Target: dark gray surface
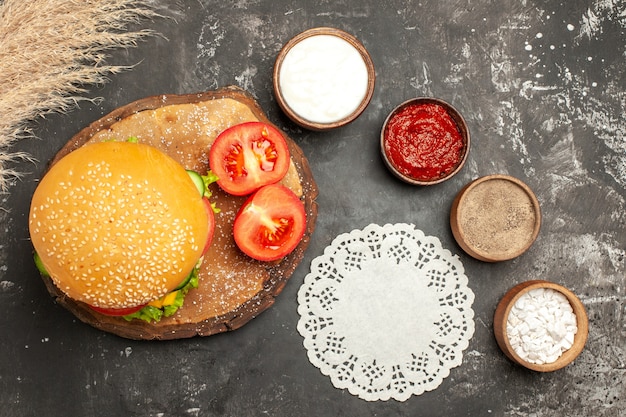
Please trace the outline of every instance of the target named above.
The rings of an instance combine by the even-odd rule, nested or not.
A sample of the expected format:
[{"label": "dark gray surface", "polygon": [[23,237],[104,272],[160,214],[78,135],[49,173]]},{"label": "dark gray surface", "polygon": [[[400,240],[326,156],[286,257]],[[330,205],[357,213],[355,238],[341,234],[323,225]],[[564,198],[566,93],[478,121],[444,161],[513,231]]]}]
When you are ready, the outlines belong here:
[{"label": "dark gray surface", "polygon": [[[554,1],[356,1],[176,1],[159,1],[167,18],[146,24],[164,34],[140,43],[136,49],[114,52],[110,63],[124,64],[139,63],[132,71],[114,76],[109,84],[90,89],[90,97],[102,97],[99,105],[84,103],[67,115],[54,115],[33,125],[40,139],[18,144],[41,162],[20,167],[31,172],[4,197],[0,238],[0,416],[477,416],[626,416],[626,241],[625,46],[626,6],[624,0]],[[167,342],[134,342],[106,334],[81,323],[50,300],[32,262],[26,221],[30,198],[47,161],[76,131],[117,107],[147,95],[204,91],[234,84],[255,94],[271,120],[281,127],[304,149],[320,189],[318,225],[305,258],[272,308],[238,331],[211,337]],[[338,389],[308,361],[297,327],[296,295],[311,262],[341,232],[387,222],[409,222],[442,241],[443,246],[460,255],[476,297],[474,304],[476,331],[460,367],[454,368],[438,389],[406,400],[368,403]],[[304,132],[286,119],[277,106],[271,90],[271,70],[278,50],[292,36],[312,26],[334,26],[356,35],[371,53],[378,74],[375,97],[360,119],[345,128],[325,133]],[[511,364],[498,349],[492,334],[492,314],[501,296],[516,283],[537,277],[563,284],[579,295],[589,312],[590,332],[587,348],[573,365],[551,374],[534,373]],[[466,167],[451,181],[429,188],[416,188],[399,183],[385,170],[378,153],[378,136],[384,118],[393,107],[408,98],[425,95],[438,97],[453,103],[467,119],[474,141]],[[540,238],[521,258],[499,264],[485,264],[466,256],[454,242],[448,224],[449,207],[459,188],[476,177],[494,173],[510,174],[526,182],[538,195],[544,216]]]}]

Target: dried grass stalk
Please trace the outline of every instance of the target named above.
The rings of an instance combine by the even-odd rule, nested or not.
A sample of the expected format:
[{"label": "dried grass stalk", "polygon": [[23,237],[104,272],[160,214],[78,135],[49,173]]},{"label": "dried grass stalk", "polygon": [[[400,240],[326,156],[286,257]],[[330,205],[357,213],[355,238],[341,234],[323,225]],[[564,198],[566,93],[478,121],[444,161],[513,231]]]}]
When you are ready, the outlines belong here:
[{"label": "dried grass stalk", "polygon": [[65,112],[74,107],[86,91],[87,85],[107,82],[107,75],[116,73],[128,67],[108,65],[104,62],[112,49],[135,46],[138,40],[153,33],[150,29],[129,30],[129,26],[138,24],[145,19],[158,16],[148,0],[0,0],[0,192],[5,192],[19,175],[11,166],[13,161],[29,156],[10,150],[15,142],[26,137],[33,137],[28,123],[51,112]]}]

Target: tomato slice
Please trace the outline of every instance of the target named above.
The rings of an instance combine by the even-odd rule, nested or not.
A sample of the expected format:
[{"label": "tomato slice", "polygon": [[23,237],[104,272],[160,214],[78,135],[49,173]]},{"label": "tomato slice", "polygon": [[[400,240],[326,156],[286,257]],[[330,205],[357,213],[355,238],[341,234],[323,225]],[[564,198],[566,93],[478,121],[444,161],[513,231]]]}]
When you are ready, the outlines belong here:
[{"label": "tomato slice", "polygon": [[138,306],[125,308],[104,308],[88,305],[91,309],[102,314],[110,316],[123,316],[134,313],[142,309],[145,305]]},{"label": "tomato slice", "polygon": [[218,135],[209,152],[209,161],[211,169],[219,178],[217,182],[222,189],[230,194],[242,196],[250,194],[262,186],[275,183],[281,180],[287,172],[290,162],[290,156],[288,146],[282,133],[272,126],[261,122],[247,122],[230,127]]},{"label": "tomato slice", "polygon": [[281,184],[271,184],[263,187],[250,196],[240,209],[234,220],[233,231],[235,241],[240,250],[254,259],[262,261],[273,261],[284,257],[295,249],[303,237],[306,227],[306,216],[303,203],[291,190]]},{"label": "tomato slice", "polygon": [[203,202],[205,203],[205,207],[207,211],[208,221],[208,235],[202,253],[202,257],[206,254],[211,244],[214,235],[215,227],[215,218],[213,209],[210,202],[208,198],[204,197]]}]

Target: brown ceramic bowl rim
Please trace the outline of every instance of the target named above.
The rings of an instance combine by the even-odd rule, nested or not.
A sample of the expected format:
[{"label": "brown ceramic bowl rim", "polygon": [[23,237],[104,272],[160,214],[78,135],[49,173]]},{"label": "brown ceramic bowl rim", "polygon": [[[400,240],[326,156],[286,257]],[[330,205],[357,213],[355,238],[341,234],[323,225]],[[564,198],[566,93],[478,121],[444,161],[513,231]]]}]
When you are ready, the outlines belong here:
[{"label": "brown ceramic bowl rim", "polygon": [[[273,70],[273,86],[275,97],[282,111],[293,121],[302,127],[312,130],[328,130],[340,127],[350,123],[360,116],[369,104],[373,96],[376,76],[373,62],[371,56],[361,42],[354,36],[340,29],[329,27],[316,27],[304,31],[291,38],[282,48],[279,52],[276,59]],[[303,40],[318,35],[328,35],[335,36],[346,41],[358,51],[362,58],[366,66],[368,75],[368,82],[366,94],[357,108],[349,115],[341,119],[327,123],[321,123],[308,120],[304,118],[291,109],[282,94],[280,86],[280,73],[283,61],[291,49],[297,44]]]},{"label": "brown ceramic bowl rim", "polygon": [[[531,280],[519,284],[510,289],[503,297],[496,308],[494,315],[494,333],[497,343],[505,355],[514,362],[531,370],[542,372],[551,372],[562,368],[568,365],[576,359],[582,351],[587,340],[588,334],[588,317],[584,305],[576,295],[568,289],[558,284],[544,280]],[[507,332],[507,325],[508,315],[518,299],[524,294],[532,290],[540,288],[546,288],[556,290],[565,296],[571,305],[577,320],[577,325],[578,329],[572,347],[563,353],[555,362],[543,364],[535,364],[526,361],[516,354],[510,343]]]},{"label": "brown ceramic bowl rim", "polygon": [[[537,239],[541,225],[541,211],[539,202],[536,196],[529,186],[517,178],[508,175],[500,174],[492,174],[475,179],[463,187],[458,193],[453,202],[450,214],[450,220],[452,232],[457,242],[465,252],[477,259],[487,262],[498,262],[513,259],[521,255],[527,251]],[[533,207],[536,219],[531,236],[525,244],[516,251],[506,256],[491,255],[470,244],[466,238],[465,231],[459,217],[460,213],[459,207],[465,204],[466,199],[470,196],[473,189],[481,184],[495,180],[503,180],[513,183],[522,189],[528,197]]]},{"label": "brown ceramic bowl rim", "polygon": [[[466,121],[458,110],[449,103],[441,99],[432,97],[417,97],[405,101],[394,108],[387,116],[383,124],[380,136],[380,150],[385,164],[392,174],[404,182],[415,185],[433,185],[438,184],[451,178],[457,174],[463,167],[467,159],[469,153],[471,141],[470,133]],[[388,156],[385,150],[385,144],[386,138],[385,134],[386,128],[390,120],[400,111],[408,106],[418,104],[437,104],[443,107],[453,119],[457,126],[464,142],[464,152],[456,166],[448,175],[431,180],[419,180],[401,173],[394,165]]]}]

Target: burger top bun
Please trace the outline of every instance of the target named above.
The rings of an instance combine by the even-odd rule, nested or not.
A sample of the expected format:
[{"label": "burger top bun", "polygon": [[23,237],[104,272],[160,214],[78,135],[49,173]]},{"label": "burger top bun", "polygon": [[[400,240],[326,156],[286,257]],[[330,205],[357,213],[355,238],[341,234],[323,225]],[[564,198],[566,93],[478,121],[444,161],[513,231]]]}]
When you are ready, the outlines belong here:
[{"label": "burger top bun", "polygon": [[182,166],[173,159],[152,146],[128,142],[103,142],[86,145],[72,152],[54,164],[42,179],[33,196],[29,219],[29,227],[33,245],[47,271],[58,288],[73,299],[101,308],[122,308],[138,306],[159,298],[176,288],[191,272],[201,255],[209,233],[207,209],[197,189]]}]

